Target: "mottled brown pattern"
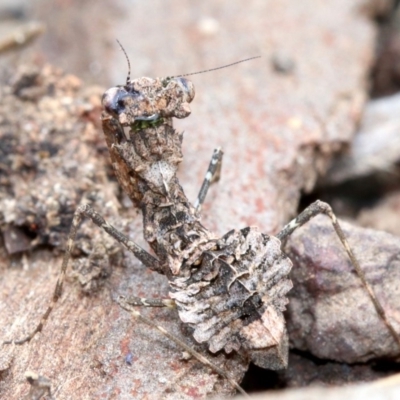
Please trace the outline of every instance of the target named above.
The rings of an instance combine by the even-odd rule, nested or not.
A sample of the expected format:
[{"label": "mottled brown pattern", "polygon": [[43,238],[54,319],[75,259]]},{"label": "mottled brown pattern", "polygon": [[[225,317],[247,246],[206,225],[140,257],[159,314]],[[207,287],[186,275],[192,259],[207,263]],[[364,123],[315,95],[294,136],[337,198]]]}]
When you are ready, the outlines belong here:
[{"label": "mottled brown pattern", "polygon": [[103,96],[103,128],[114,168],[119,182],[133,202],[143,212],[144,236],[161,262],[161,272],[168,277],[171,289],[170,296],[175,300],[181,320],[189,325],[197,342],[207,344],[210,351],[215,353],[221,350],[241,352],[248,359],[265,368],[279,369],[287,366],[287,341],[285,324],[282,313],[287,302],[286,293],[291,289],[291,283],[287,276],[292,265],[289,259],[282,254],[279,239],[260,233],[256,228],[246,228],[239,231],[233,230],[219,239],[203,226],[195,209],[186,197],[176,177],[177,168],[182,159],[182,135],[172,127],[172,117],[183,118],[190,114],[189,102],[195,97],[192,83],[180,77],[171,79],[161,79],[139,78],[123,86],[109,89]]}]

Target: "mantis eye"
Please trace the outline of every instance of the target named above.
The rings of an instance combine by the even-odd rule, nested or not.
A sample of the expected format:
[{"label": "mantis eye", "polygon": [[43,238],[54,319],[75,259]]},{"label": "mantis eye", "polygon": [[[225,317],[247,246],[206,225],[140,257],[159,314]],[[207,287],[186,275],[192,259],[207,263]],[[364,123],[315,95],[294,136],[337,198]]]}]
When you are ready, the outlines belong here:
[{"label": "mantis eye", "polygon": [[102,98],[102,104],[105,110],[112,115],[117,116],[125,109],[126,105],[126,101],[128,98],[136,100],[139,94],[140,93],[133,90],[128,91],[123,87],[114,87],[107,90],[104,94]]},{"label": "mantis eye", "polygon": [[175,79],[181,88],[182,90],[184,95],[186,96],[184,100],[185,102],[190,103],[193,99],[195,96],[195,91],[194,86],[192,82],[182,77],[177,77],[179,78],[175,78]]}]

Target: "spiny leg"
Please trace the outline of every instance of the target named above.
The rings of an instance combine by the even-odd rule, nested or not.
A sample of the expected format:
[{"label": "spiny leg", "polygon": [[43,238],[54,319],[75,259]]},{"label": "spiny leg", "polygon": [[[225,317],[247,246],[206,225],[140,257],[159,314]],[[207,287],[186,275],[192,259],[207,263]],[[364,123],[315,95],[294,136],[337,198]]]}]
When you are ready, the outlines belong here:
[{"label": "spiny leg", "polygon": [[129,305],[131,306],[142,307],[159,307],[176,308],[176,304],[174,300],[168,298],[164,299],[151,299],[132,296],[128,296],[130,297],[124,298],[124,302]]},{"label": "spiny leg", "polygon": [[13,343],[17,345],[21,345],[31,340],[37,333],[41,331],[43,327],[59,298],[61,297],[63,284],[65,279],[68,263],[71,257],[73,248],[76,238],[78,228],[83,217],[89,218],[98,226],[103,229],[120,243],[124,245],[131,252],[147,267],[158,272],[162,271],[158,260],[124,235],[111,225],[106,222],[104,218],[87,204],[83,204],[75,211],[67,243],[67,248],[64,255],[60,272],[50,304],[35,329],[27,336],[21,340],[4,342],[4,344],[9,344]]},{"label": "spiny leg", "polygon": [[209,188],[212,183],[217,182],[220,178],[221,169],[222,163],[223,152],[222,152],[221,148],[216,148],[213,153],[209,166],[204,179],[197,198],[194,204],[196,210],[196,214],[200,213],[202,205],[205,199]]},{"label": "spiny leg", "polygon": [[235,381],[228,373],[211,362],[201,354],[181,340],[166,330],[162,327],[158,325],[148,318],[144,316],[135,308],[136,306],[129,303],[129,299],[125,299],[122,295],[117,300],[121,307],[128,311],[136,318],[148,325],[158,330],[165,336],[175,343],[200,362],[210,368],[226,380],[244,396],[247,398],[251,398],[247,394]]},{"label": "spiny leg", "polygon": [[387,317],[384,309],[377,298],[375,292],[368,282],[362,269],[361,268],[359,263],[349,245],[346,239],[343,231],[330,205],[318,200],[309,206],[301,213],[281,230],[276,236],[279,239],[283,242],[299,227],[303,225],[318,214],[326,214],[331,220],[332,224],[352,263],[361,281],[373,303],[378,314],[382,319],[400,348],[400,337]]}]

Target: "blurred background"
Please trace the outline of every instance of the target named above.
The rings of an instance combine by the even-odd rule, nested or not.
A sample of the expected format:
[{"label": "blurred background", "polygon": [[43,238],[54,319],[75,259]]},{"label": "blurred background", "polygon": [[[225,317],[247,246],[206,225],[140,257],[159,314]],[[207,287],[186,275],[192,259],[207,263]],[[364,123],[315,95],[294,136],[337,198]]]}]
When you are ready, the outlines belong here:
[{"label": "blurred background", "polygon": [[[94,83],[108,86],[112,83],[123,81],[126,74],[126,62],[114,40],[120,40],[130,56],[133,76],[175,74],[186,72],[177,68],[195,68],[199,69],[219,65],[223,62],[259,53],[261,49],[254,26],[258,13],[263,11],[264,7],[262,2],[250,6],[245,14],[239,12],[243,10],[236,5],[224,2],[195,4],[189,1],[153,1],[149,2],[133,0],[111,1],[104,0],[96,1],[87,0],[82,2],[66,0],[54,1],[40,0],[34,1],[22,0],[12,1],[2,0],[0,4],[3,36],[22,29],[30,22],[35,21],[43,24],[46,32],[39,38],[30,55],[39,62],[47,61],[77,75],[88,83]],[[192,51],[188,51],[187,42],[193,45]]]}]

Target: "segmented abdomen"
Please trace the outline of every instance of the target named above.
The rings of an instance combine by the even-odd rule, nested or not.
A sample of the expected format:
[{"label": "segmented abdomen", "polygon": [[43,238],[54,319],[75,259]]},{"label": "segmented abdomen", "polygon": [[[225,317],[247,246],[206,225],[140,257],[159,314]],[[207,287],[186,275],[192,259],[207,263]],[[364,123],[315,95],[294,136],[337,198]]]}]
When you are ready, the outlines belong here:
[{"label": "segmented abdomen", "polygon": [[[232,230],[216,242],[215,249],[203,252],[200,265],[192,267],[189,277],[177,277],[171,281],[171,297],[176,301],[181,320],[192,328],[194,338],[200,343],[207,342],[211,352],[215,353],[223,349],[227,352],[245,350],[258,365],[271,367],[271,357],[276,358],[276,352],[281,352],[277,347],[286,334],[285,325],[282,313],[288,301],[286,295],[293,285],[287,276],[292,266],[291,261],[281,252],[281,243],[277,238],[266,235],[252,227],[239,230]],[[278,354],[283,360],[274,363],[285,365],[287,356]]]}]

